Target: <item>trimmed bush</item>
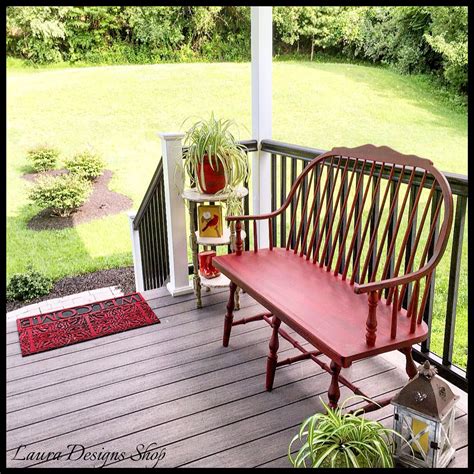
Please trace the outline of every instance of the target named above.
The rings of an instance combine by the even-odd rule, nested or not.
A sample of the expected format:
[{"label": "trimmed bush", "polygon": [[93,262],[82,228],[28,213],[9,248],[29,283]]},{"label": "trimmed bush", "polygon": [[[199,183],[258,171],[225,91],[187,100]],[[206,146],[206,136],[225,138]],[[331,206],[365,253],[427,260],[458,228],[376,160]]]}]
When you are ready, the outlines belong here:
[{"label": "trimmed bush", "polygon": [[93,181],[102,174],[105,167],[105,163],[100,156],[89,151],[85,151],[76,155],[71,159],[65,161],[66,169],[70,171],[73,174],[81,177],[90,181]]},{"label": "trimmed bush", "polygon": [[59,151],[46,145],[42,145],[28,151],[27,154],[27,159],[30,161],[31,165],[35,172],[40,172],[50,170],[55,168],[59,155]]},{"label": "trimmed bush", "polygon": [[33,269],[31,265],[29,265],[26,273],[20,274],[14,274],[11,278],[7,286],[7,299],[10,300],[26,301],[48,294],[53,286],[53,283],[51,279],[40,272]]},{"label": "trimmed bush", "polygon": [[50,177],[48,176],[40,178],[31,191],[30,190],[29,198],[43,209],[50,208],[53,214],[62,217],[66,217],[83,204],[87,199],[92,189],[91,183],[74,174],[67,174],[56,177]]}]

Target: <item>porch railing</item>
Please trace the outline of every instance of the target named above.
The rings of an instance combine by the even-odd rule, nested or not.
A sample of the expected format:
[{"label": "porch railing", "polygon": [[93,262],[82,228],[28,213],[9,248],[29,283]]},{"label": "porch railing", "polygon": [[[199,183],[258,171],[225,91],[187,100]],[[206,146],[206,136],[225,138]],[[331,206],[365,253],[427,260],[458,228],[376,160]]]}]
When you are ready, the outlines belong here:
[{"label": "porch railing", "polygon": [[141,258],[142,278],[144,290],[152,289],[161,287],[165,282],[169,275],[169,266],[168,243],[166,224],[166,218],[163,165],[162,158],[160,160],[133,222],[133,229],[138,232]]},{"label": "porch railing", "polygon": [[[449,279],[445,311],[445,321],[441,354],[436,353],[431,349],[434,335],[430,334],[427,340],[414,348],[414,357],[419,363],[428,360],[437,367],[442,376],[467,392],[467,371],[453,364],[453,353],[460,272],[466,214],[467,214],[468,180],[467,176],[450,173],[444,173],[450,183],[455,202],[455,210],[449,267]],[[162,286],[169,276],[169,263],[166,226],[163,168],[161,159],[133,223],[134,230],[138,231],[142,266],[143,285],[145,290]],[[283,203],[290,189],[291,185],[304,168],[311,160],[326,151],[272,140],[263,140],[260,144],[260,149],[271,154],[271,207],[273,211]],[[435,275],[433,275],[428,302],[425,308],[424,319],[431,329],[432,325],[436,287]],[[285,213],[278,224],[273,227],[273,242],[285,242],[289,223],[285,222]],[[255,151],[259,148],[255,140],[241,141],[248,152]],[[246,248],[250,248],[251,230],[246,226]],[[249,214],[250,190],[249,195],[244,199],[244,212]],[[189,274],[194,270],[189,263]],[[426,181],[424,186],[429,187],[431,183]]]}]

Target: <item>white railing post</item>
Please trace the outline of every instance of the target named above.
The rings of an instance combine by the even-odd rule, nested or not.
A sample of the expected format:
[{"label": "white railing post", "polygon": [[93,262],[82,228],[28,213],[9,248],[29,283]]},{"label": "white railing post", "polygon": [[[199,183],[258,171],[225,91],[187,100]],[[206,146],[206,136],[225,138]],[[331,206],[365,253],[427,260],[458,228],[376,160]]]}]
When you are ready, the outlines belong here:
[{"label": "white railing post", "polygon": [[188,275],[187,236],[185,216],[185,205],[181,194],[183,190],[184,184],[180,173],[176,171],[177,166],[181,168],[183,160],[182,143],[183,133],[159,133],[162,144],[162,151],[167,229],[168,248],[170,273],[170,280],[166,286],[171,295],[175,296],[190,293],[194,291]]},{"label": "white railing post", "polygon": [[[272,7],[251,7],[251,45],[252,67],[252,135],[259,143],[263,139],[272,139]],[[252,201],[254,214],[270,213],[271,209],[271,155],[266,152],[259,151],[252,154]],[[259,221],[258,236],[259,247],[264,248],[269,246],[268,231],[268,225],[266,221]]]},{"label": "white railing post", "polygon": [[139,234],[138,230],[134,230],[134,220],[137,212],[133,211],[128,213],[130,231],[132,243],[132,251],[134,268],[135,284],[136,291],[139,292],[144,291],[143,273],[142,264],[141,251],[140,247]]}]

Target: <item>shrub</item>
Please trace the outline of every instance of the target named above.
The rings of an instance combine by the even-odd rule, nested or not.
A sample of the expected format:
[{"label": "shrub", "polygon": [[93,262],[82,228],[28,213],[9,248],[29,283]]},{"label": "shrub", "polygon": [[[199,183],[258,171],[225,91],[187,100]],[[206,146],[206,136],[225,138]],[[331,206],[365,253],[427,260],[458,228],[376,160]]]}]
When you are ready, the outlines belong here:
[{"label": "shrub", "polygon": [[89,195],[92,188],[90,183],[77,175],[71,174],[67,174],[56,177],[44,177],[40,178],[31,191],[29,197],[34,202],[43,209],[51,209],[53,214],[63,217],[67,217],[75,210],[85,202]]},{"label": "shrub", "polygon": [[11,278],[7,286],[7,300],[13,300],[26,301],[48,294],[54,284],[51,279],[40,272],[33,269],[31,265],[29,265],[26,273],[20,274],[14,274]]},{"label": "shrub", "polygon": [[28,151],[26,156],[31,163],[31,165],[35,172],[47,171],[55,168],[59,154],[59,151],[46,145],[42,145]]},{"label": "shrub", "polygon": [[73,174],[88,180],[92,181],[102,174],[105,164],[99,155],[86,151],[76,155],[71,159],[65,162],[66,169],[70,171]]}]

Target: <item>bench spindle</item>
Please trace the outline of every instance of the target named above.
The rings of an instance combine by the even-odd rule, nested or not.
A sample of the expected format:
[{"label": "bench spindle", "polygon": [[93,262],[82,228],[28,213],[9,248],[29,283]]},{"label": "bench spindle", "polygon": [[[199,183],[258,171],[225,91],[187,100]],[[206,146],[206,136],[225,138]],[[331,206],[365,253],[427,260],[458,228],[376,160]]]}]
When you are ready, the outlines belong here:
[{"label": "bench spindle", "polygon": [[243,246],[242,235],[241,237],[242,224],[240,220],[237,220],[236,223],[235,227],[236,231],[236,240],[235,245],[236,243],[236,252],[237,256],[242,254]]},{"label": "bench spindle", "polygon": [[[315,216],[315,220],[318,224],[313,227],[312,237],[311,237],[309,245],[309,250],[305,259],[309,260],[312,252],[315,256],[315,238],[318,233],[318,240],[323,234],[323,226],[319,226],[319,221],[322,209],[328,206],[327,198],[325,206],[323,203],[327,197],[327,192],[329,181],[329,171],[325,170],[327,171],[325,184],[321,192],[321,196],[318,205],[318,210]],[[330,168],[332,168],[334,161],[334,157],[331,157]],[[321,170],[321,176],[323,170]],[[315,261],[313,259],[313,264]],[[318,232],[315,231],[318,230]]]},{"label": "bench spindle", "polygon": [[[380,208],[377,213],[377,217],[376,221],[372,227],[371,232],[372,236],[370,240],[366,258],[364,263],[363,270],[361,276],[361,281],[364,281],[369,266],[369,262],[372,257],[374,250],[377,237],[378,228],[382,218],[384,208],[386,203],[390,188],[389,184],[393,176],[394,170],[394,166],[392,166],[391,170],[381,203]],[[374,266],[371,273],[372,273],[368,281],[374,281],[377,270],[379,257],[380,253],[383,248],[384,236],[388,225],[386,225],[382,237],[379,247],[379,250],[376,255]],[[383,165],[380,170],[380,173],[383,173]]]},{"label": "bench spindle", "polygon": [[[326,241],[325,250],[328,244],[328,240],[331,236],[329,226],[329,222],[328,220],[331,214],[333,214],[333,197],[336,186],[337,177],[339,173],[342,157],[339,157],[338,164],[334,174],[334,178],[327,181],[331,183],[331,187],[328,191],[326,206],[326,210],[323,221],[321,225],[321,232],[319,236],[313,256],[313,263],[319,262],[324,264],[325,255],[322,251],[321,258],[319,258],[319,249],[322,242],[324,233],[322,230],[325,229]],[[346,173],[348,165],[348,160],[346,160],[346,164],[343,172]]]},{"label": "bench spindle", "polygon": [[392,308],[391,330],[391,338],[395,340],[397,333],[398,311],[398,296],[399,294],[398,287],[394,287],[394,302]]},{"label": "bench spindle", "polygon": [[[377,201],[373,200],[370,206],[368,214],[363,231],[362,232],[361,239],[359,244],[359,248],[357,254],[355,266],[359,267],[360,260],[364,246],[365,240],[369,226],[371,220],[370,217],[374,211],[376,202]],[[377,179],[375,187],[374,194],[378,191],[382,180],[382,173],[379,173]],[[354,272],[350,281],[351,285],[353,285],[355,281],[355,277]],[[370,179],[366,187],[367,194],[370,188],[369,184]],[[364,206],[363,205],[360,213],[362,218],[363,210]],[[360,278],[360,283],[362,283],[364,279]],[[382,169],[384,165],[382,162]]]},{"label": "bench spindle", "polygon": [[254,241],[253,239],[254,247],[254,252],[257,252],[258,250],[258,239],[257,226],[257,222],[255,219],[253,222],[253,233]]},{"label": "bench spindle", "polygon": [[[343,259],[345,241],[347,236],[347,227],[346,229],[347,221],[346,210],[352,185],[359,159],[355,159],[354,164],[349,182],[346,187],[345,180],[341,185],[343,192],[341,198],[343,201],[338,223],[336,227],[335,235],[340,237],[339,242],[339,254]],[[336,250],[336,245],[334,245],[330,253],[327,267],[327,271],[331,270],[332,261]],[[337,275],[341,262],[337,259],[335,269],[335,275]]]},{"label": "bench spindle", "polygon": [[[364,207],[368,194],[370,188],[366,185],[362,201],[359,195],[356,204],[358,208],[357,219],[354,226],[353,236],[349,248],[342,276],[342,280],[346,280],[347,274],[349,269],[349,265],[351,254],[353,258],[353,271],[351,280],[351,284],[353,284],[357,275],[358,278],[358,257],[359,249],[361,246],[361,225]],[[375,170],[375,160],[372,164],[369,176],[369,182],[373,175]],[[360,175],[363,182],[363,170]]]},{"label": "bench spindle", "polygon": [[268,221],[269,239],[269,249],[272,250],[273,248],[273,225],[272,218],[269,218]]},{"label": "bench spindle", "polygon": [[[416,168],[413,168],[409,180],[402,202],[399,212],[399,214],[390,245],[388,252],[387,257],[382,273],[381,279],[383,280],[387,277],[387,273],[389,268],[389,262],[392,254],[395,248],[396,243],[399,229],[403,218],[404,212],[408,198],[410,194],[410,189],[414,179],[415,175]],[[397,270],[396,268],[394,276],[397,276]],[[399,179],[402,180],[403,172]]]},{"label": "bench spindle", "polygon": [[[301,214],[302,216],[300,222],[296,239],[296,243],[293,250],[295,254],[297,254],[300,240],[302,236],[302,233],[305,221],[306,220],[302,217],[306,215],[308,202],[311,191],[311,187],[314,171],[310,174],[310,180],[305,193],[304,201]],[[302,240],[301,245],[301,255],[304,251],[304,245]],[[307,229],[303,233],[303,240],[305,234]]]},{"label": "bench spindle", "polygon": [[369,308],[367,321],[366,326],[367,331],[366,334],[366,341],[368,346],[371,347],[375,345],[376,338],[377,322],[376,311],[377,313],[378,296],[378,292],[374,291],[369,292],[368,300],[368,304]]},{"label": "bench spindle", "polygon": [[[333,253],[336,247],[337,237],[339,231],[339,227],[335,233],[335,238],[334,245],[330,251],[328,247],[335,218],[335,213],[332,213],[331,219],[329,223],[328,228],[326,239],[322,252],[324,256],[329,252],[327,263],[327,271],[330,271],[331,262]],[[349,166],[349,158],[346,158],[346,163],[340,182],[340,184],[336,199],[334,201],[336,205],[340,199],[344,186],[344,182],[346,178]],[[322,268],[324,262],[322,257],[319,264]],[[356,159],[352,171],[354,171],[357,161]],[[342,211],[340,214],[340,220],[342,223]]]}]

